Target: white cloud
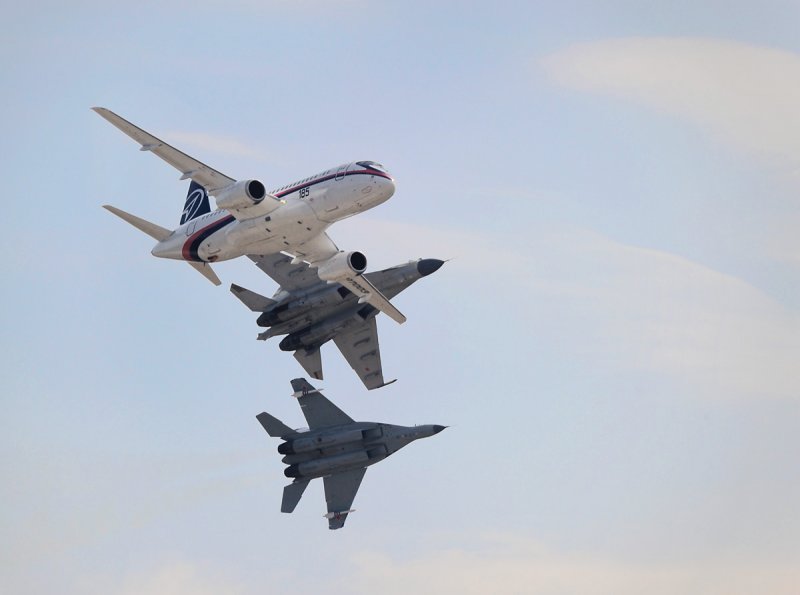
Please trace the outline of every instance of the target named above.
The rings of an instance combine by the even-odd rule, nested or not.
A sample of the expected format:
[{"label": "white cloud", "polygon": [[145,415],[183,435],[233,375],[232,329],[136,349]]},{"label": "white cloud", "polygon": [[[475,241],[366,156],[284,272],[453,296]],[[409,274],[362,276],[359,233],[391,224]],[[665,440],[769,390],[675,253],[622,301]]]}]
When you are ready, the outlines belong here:
[{"label": "white cloud", "polygon": [[681,563],[635,561],[594,554],[579,554],[554,550],[534,541],[505,535],[470,537],[471,549],[455,547],[404,559],[375,551],[365,551],[354,557],[355,570],[347,583],[357,592],[370,593],[378,591],[391,595],[411,592],[447,594],[519,593],[549,595],[572,593],[587,595],[638,595],[642,593],[671,595],[676,593],[714,595],[728,595],[760,592],[778,595],[795,593],[800,579],[800,570],[792,563],[770,563],[757,560],[698,560]]},{"label": "white cloud", "polygon": [[784,51],[721,40],[697,38],[626,38],[575,45],[545,57],[540,64],[553,79],[563,85],[585,91],[603,93],[632,100],[665,112],[686,118],[701,126],[718,139],[750,152],[770,156],[780,155],[796,165],[800,163],[800,120],[797,116],[800,99],[800,55]]},{"label": "white cloud", "polygon": [[361,221],[361,249],[382,256],[380,265],[391,265],[398,259],[386,256],[387,251],[398,249],[385,238],[412,237],[419,256],[457,256],[446,272],[451,279],[461,274],[460,282],[497,294],[533,336],[551,335],[566,358],[578,358],[587,365],[617,370],[643,370],[669,376],[688,391],[714,398],[749,397],[800,398],[800,378],[797,374],[797,363],[800,359],[800,316],[743,280],[666,252],[627,245],[588,231],[572,229],[531,230],[527,238],[514,240],[375,220]]},{"label": "white cloud", "polygon": [[240,157],[262,161],[274,162],[280,158],[261,148],[247,144],[237,139],[230,137],[213,135],[204,133],[172,131],[165,135],[173,145],[196,151],[216,153],[234,157]]},{"label": "white cloud", "polygon": [[207,564],[201,566],[187,561],[174,561],[147,572],[141,572],[123,577],[106,577],[101,572],[87,580],[86,593],[110,593],[122,595],[236,595],[251,592],[237,581],[222,574]]},{"label": "white cloud", "polygon": [[580,233],[549,240],[547,251],[564,266],[549,269],[551,274],[541,275],[540,290],[552,297],[549,302],[564,322],[582,325],[590,349],[587,354],[616,366],[635,366],[646,370],[665,373],[709,396],[800,397],[800,382],[796,373],[796,362],[800,360],[800,317],[745,281],[668,253],[621,244],[595,234]]}]

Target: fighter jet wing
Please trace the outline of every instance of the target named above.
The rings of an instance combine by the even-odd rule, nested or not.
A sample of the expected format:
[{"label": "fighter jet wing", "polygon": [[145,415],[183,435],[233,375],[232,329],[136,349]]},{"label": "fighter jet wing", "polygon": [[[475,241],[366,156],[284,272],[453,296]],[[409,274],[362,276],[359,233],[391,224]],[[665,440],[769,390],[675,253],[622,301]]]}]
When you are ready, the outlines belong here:
[{"label": "fighter jet wing", "polygon": [[304,379],[295,379],[291,381],[292,387],[296,394],[310,430],[314,430],[318,428],[354,423],[354,420],[327,399],[316,389]]},{"label": "fighter jet wing", "polygon": [[299,262],[292,264],[293,258],[285,254],[278,253],[267,255],[247,255],[258,267],[284,289],[290,292],[307,288],[313,285],[323,283],[317,275],[316,270],[311,268],[304,262]]},{"label": "fighter jet wing", "polygon": [[323,480],[328,512],[329,529],[334,530],[343,527],[348,513],[352,512],[351,507],[367,468],[362,468],[326,476]]},{"label": "fighter jet wing", "polygon": [[[366,302],[382,312],[400,324],[406,322],[406,318],[364,275],[354,275],[336,280],[343,286],[356,295],[361,303]],[[339,253],[339,248],[324,231],[298,247],[293,249],[292,253],[300,259],[307,261],[313,267],[319,266],[324,261]]]},{"label": "fighter jet wing", "polygon": [[382,372],[380,352],[377,331],[376,319],[374,317],[353,329],[334,336],[333,340],[351,367],[358,375],[366,387],[370,390],[384,386],[385,384]]},{"label": "fighter jet wing", "polygon": [[191,179],[205,187],[208,193],[213,195],[216,191],[237,181],[229,177],[180,151],[107,109],[100,107],[91,108],[102,117],[137,142],[142,145],[140,150],[152,152],[166,162],[177,169],[182,173],[182,179]]}]

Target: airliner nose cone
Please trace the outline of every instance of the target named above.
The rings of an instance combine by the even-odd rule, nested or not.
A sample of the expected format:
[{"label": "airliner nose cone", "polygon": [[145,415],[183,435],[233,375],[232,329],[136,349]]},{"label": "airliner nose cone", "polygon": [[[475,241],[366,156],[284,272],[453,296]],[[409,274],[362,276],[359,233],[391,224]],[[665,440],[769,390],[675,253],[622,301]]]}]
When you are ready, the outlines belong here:
[{"label": "airliner nose cone", "polygon": [[389,197],[393,196],[395,192],[396,188],[396,186],[395,182],[393,178],[389,178],[391,179],[385,180],[385,185],[387,188],[387,193]]},{"label": "airliner nose cone", "polygon": [[444,261],[437,259],[423,259],[418,262],[417,267],[418,271],[422,276],[426,276],[438,270],[444,263]]}]

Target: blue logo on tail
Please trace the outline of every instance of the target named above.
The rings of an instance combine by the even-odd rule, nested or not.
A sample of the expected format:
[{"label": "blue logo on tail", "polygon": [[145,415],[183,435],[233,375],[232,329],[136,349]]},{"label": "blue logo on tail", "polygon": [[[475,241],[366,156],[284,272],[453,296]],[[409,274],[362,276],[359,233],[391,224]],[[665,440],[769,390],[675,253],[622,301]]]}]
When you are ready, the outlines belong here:
[{"label": "blue logo on tail", "polygon": [[210,213],[210,206],[207,192],[203,186],[192,180],[190,185],[180,223],[181,225],[189,221],[205,214]]}]

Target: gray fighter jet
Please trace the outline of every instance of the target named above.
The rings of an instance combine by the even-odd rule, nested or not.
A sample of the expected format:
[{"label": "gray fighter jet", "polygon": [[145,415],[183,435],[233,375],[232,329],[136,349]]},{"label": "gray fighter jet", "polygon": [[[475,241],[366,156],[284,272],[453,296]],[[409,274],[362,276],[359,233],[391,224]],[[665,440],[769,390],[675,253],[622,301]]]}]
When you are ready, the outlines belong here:
[{"label": "gray fighter jet", "polygon": [[[278,254],[248,257],[262,270],[281,286],[271,299],[234,284],[230,291],[252,311],[261,312],[256,324],[269,329],[258,335],[258,339],[265,340],[273,336],[287,335],[278,345],[282,351],[294,351],[294,356],[310,376],[316,379],[323,379],[320,346],[332,339],[367,388],[371,390],[391,383],[384,381],[375,318],[379,311],[371,305],[362,302],[348,289],[337,283],[330,283],[320,280],[315,270],[303,262],[297,262],[288,255]],[[391,299],[419,279],[437,271],[444,261],[436,259],[422,259],[364,275],[386,298]]]},{"label": "gray fighter jet", "polygon": [[353,511],[351,507],[367,467],[381,461],[414,440],[431,436],[443,430],[447,426],[429,425],[407,427],[373,422],[356,422],[327,399],[304,379],[293,379],[291,384],[309,426],[308,430],[294,430],[264,411],[256,417],[269,435],[284,440],[278,447],[278,452],[285,455],[281,461],[288,465],[283,474],[295,480],[284,488],[281,511],[287,513],[293,512],[310,481],[315,478],[323,477],[329,529],[338,529],[344,526],[347,515]]}]

